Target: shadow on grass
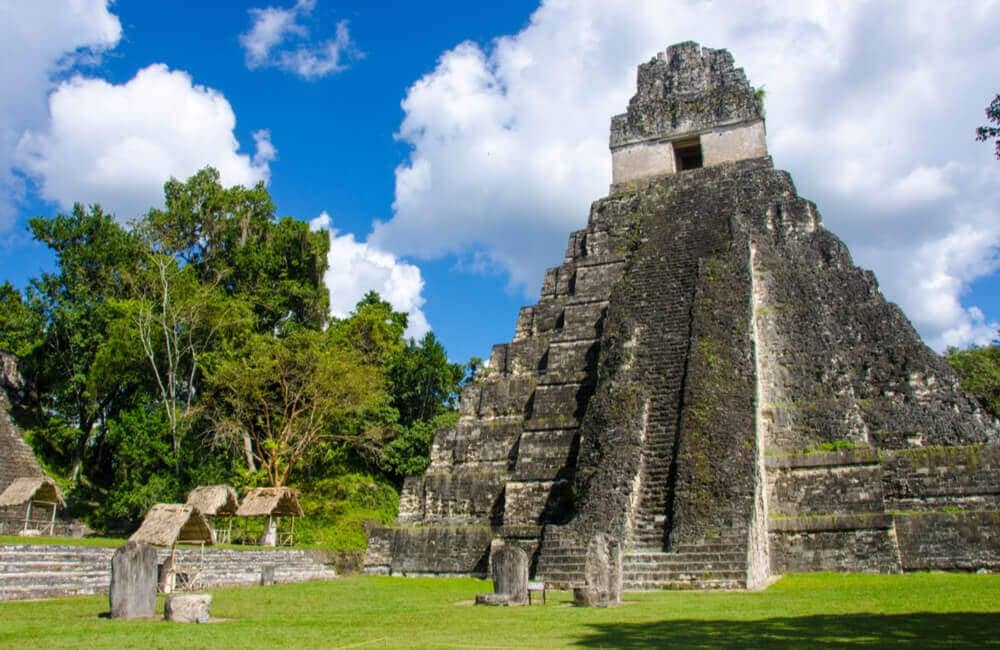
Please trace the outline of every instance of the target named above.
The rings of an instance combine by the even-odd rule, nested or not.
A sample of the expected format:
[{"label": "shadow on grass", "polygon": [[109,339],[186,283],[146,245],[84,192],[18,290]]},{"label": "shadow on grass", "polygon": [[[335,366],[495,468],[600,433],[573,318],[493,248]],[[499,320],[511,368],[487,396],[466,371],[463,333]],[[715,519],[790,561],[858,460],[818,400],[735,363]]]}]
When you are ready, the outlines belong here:
[{"label": "shadow on grass", "polygon": [[590,632],[577,641],[583,647],[645,648],[656,647],[696,648],[837,648],[849,646],[864,647],[974,648],[1000,647],[1000,614],[960,613],[918,613],[894,615],[861,614],[810,616],[794,618],[776,618],[752,621],[708,620],[674,620],[641,624],[604,624],[590,626]]}]

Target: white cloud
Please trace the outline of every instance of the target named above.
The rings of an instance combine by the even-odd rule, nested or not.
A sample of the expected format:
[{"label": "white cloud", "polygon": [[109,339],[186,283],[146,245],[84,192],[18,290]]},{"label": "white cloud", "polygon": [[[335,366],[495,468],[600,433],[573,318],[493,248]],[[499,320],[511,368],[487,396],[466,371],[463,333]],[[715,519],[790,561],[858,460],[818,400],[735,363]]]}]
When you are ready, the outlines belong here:
[{"label": "white cloud", "polygon": [[513,286],[536,292],[544,267],[558,263],[568,231],[584,226],[590,201],[606,194],[611,171],[607,142],[609,117],[624,110],[635,85],[635,66],[676,41],[691,40],[731,50],[754,84],[766,86],[769,146],[777,167],[791,170],[803,195],[818,201],[829,227],[848,242],[861,264],[874,267],[890,299],[898,301],[932,345],[969,343],[991,326],[959,300],[971,282],[996,267],[1000,230],[993,226],[1000,194],[992,148],[973,141],[973,130],[996,89],[982,62],[1000,60],[1000,4],[986,0],[964,3],[960,10],[946,3],[778,1],[747,4],[645,0],[544,1],[521,32],[496,40],[487,50],[468,42],[443,53],[435,69],[411,86],[403,103],[405,116],[397,136],[413,147],[409,159],[397,169],[393,219],[376,225],[368,242],[399,254],[429,258],[453,254],[476,265],[506,269]]},{"label": "white cloud", "polygon": [[46,112],[46,98],[56,76],[79,61],[90,62],[104,50],[114,47],[121,37],[121,26],[117,18],[109,12],[107,0],[81,0],[56,6],[52,3],[32,0],[9,0],[0,4],[0,41],[3,45],[4,56],[0,56],[0,129],[0,235],[11,228],[18,200],[23,196],[23,185],[13,171],[15,148],[23,130],[44,124]]},{"label": "white cloud", "polygon": [[332,225],[329,213],[323,212],[309,223],[312,230],[328,230],[330,237],[329,266],[324,279],[330,292],[331,315],[340,318],[347,317],[368,291],[375,290],[398,311],[408,313],[408,325],[405,335],[420,340],[431,328],[422,309],[425,302],[422,292],[424,285],[420,269],[399,259],[392,254],[365,243],[356,241],[351,233],[341,235]]},{"label": "white cloud", "polygon": [[295,5],[287,9],[272,7],[250,9],[252,24],[251,29],[239,37],[245,51],[247,66],[252,69],[263,67],[272,67],[291,72],[306,79],[315,79],[340,72],[347,68],[346,62],[363,56],[351,39],[346,21],[337,22],[334,38],[319,42],[311,42],[309,28],[301,21],[309,17],[315,7],[315,0],[298,0]]},{"label": "white cloud", "polygon": [[207,164],[217,168],[225,185],[249,185],[269,177],[269,163],[276,153],[266,129],[255,132],[256,154],[252,157],[239,151],[239,144],[234,134],[235,116],[229,102],[216,90],[195,84],[185,71],[172,71],[162,64],[154,64],[141,70],[127,83],[117,86],[103,80],[76,76],[60,84],[49,98],[50,123],[43,128],[24,133],[17,148],[18,165],[37,179],[42,197],[66,207],[75,202],[98,203],[125,222],[162,203],[162,185],[170,176],[185,179]]}]

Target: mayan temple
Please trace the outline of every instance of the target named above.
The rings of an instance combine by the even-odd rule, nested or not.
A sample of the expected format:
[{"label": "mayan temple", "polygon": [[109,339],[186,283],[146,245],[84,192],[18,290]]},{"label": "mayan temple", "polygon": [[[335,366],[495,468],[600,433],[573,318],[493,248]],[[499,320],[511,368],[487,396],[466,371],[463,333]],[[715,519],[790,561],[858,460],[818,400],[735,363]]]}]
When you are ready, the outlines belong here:
[{"label": "mayan temple", "polygon": [[612,537],[624,548],[624,588],[759,588],[781,573],[820,570],[895,572],[925,569],[1000,569],[1000,453],[997,424],[959,390],[957,376],[942,358],[926,347],[900,309],[882,297],[873,274],[855,266],[844,243],[824,228],[816,205],[798,195],[789,173],[775,169],[767,152],[762,102],[729,53],[688,42],[674,45],[638,69],[637,91],[626,112],[611,119],[613,175],[609,196],[593,203],[586,228],[570,234],[564,260],[545,275],[538,304],[521,309],[512,342],[494,346],[487,371],[463,391],[459,424],[435,437],[429,470],[405,482],[396,526],[371,530],[366,570],[394,574],[485,574],[492,546],[515,543],[528,551],[534,578],[562,587],[583,583],[586,548],[598,533]]}]

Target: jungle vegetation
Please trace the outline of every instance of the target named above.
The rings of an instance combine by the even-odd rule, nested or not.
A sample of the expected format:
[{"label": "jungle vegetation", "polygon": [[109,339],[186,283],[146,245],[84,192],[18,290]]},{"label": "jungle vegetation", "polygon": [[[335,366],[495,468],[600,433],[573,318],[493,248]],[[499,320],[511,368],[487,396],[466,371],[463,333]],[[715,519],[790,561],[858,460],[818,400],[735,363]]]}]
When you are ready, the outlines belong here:
[{"label": "jungle vegetation", "polygon": [[330,318],[325,276],[329,236],[292,217],[278,218],[266,187],[222,187],[217,170],[205,168],[186,181],[167,181],[164,204],[126,227],[98,206],[77,205],[67,214],[30,219],[30,233],[55,253],[56,269],[33,279],[22,292],[8,283],[0,284],[0,348],[15,354],[28,385],[14,413],[46,470],[62,484],[72,514],[101,532],[129,532],[153,503],[183,501],[188,490],[199,484],[229,483],[241,491],[249,487],[289,485],[300,488],[314,520],[330,522],[353,517],[354,534],[322,540],[322,526],[309,528],[318,542],[357,546],[360,518],[388,520],[394,516],[402,477],[425,469],[434,431],[452,425],[467,365],[452,363],[432,332],[417,341],[404,338],[408,317],[370,291],[347,318]]}]

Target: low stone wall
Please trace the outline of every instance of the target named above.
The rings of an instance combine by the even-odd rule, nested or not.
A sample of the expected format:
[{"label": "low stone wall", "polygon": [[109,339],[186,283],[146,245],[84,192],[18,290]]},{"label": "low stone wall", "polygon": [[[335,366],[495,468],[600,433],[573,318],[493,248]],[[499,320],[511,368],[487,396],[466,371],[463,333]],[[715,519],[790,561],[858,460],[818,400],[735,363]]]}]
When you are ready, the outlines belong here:
[{"label": "low stone wall", "polygon": [[836,452],[786,454],[767,458],[770,501],[769,541],[772,573],[831,570],[893,573],[920,570],[1000,570],[1000,448],[996,444],[890,450],[862,448]]},{"label": "low stone wall", "polygon": [[896,544],[891,516],[877,514],[862,516],[827,516],[772,519],[769,523],[769,539],[772,574],[818,571],[844,571],[878,573],[898,573],[900,569],[899,551]]},{"label": "low stone wall", "polygon": [[903,570],[1000,570],[1000,512],[963,512],[959,513],[925,513],[894,516]]},{"label": "low stone wall", "polygon": [[[13,544],[0,546],[0,600],[15,600],[49,598],[91,594],[107,593],[110,583],[110,565],[114,548],[56,545]],[[198,588],[250,585],[259,584],[262,567],[269,565],[274,567],[275,581],[281,583],[299,582],[334,578],[337,574],[330,564],[332,560],[324,552],[300,550],[205,550],[184,548],[177,551],[176,564],[178,570],[194,580]],[[157,562],[163,563],[169,555],[169,549],[159,549]]]},{"label": "low stone wall", "polygon": [[364,563],[364,571],[369,574],[396,575],[471,575],[482,577],[487,576],[489,551],[493,534],[489,526],[418,526],[393,528],[383,527],[374,528],[369,531],[369,544]]}]

